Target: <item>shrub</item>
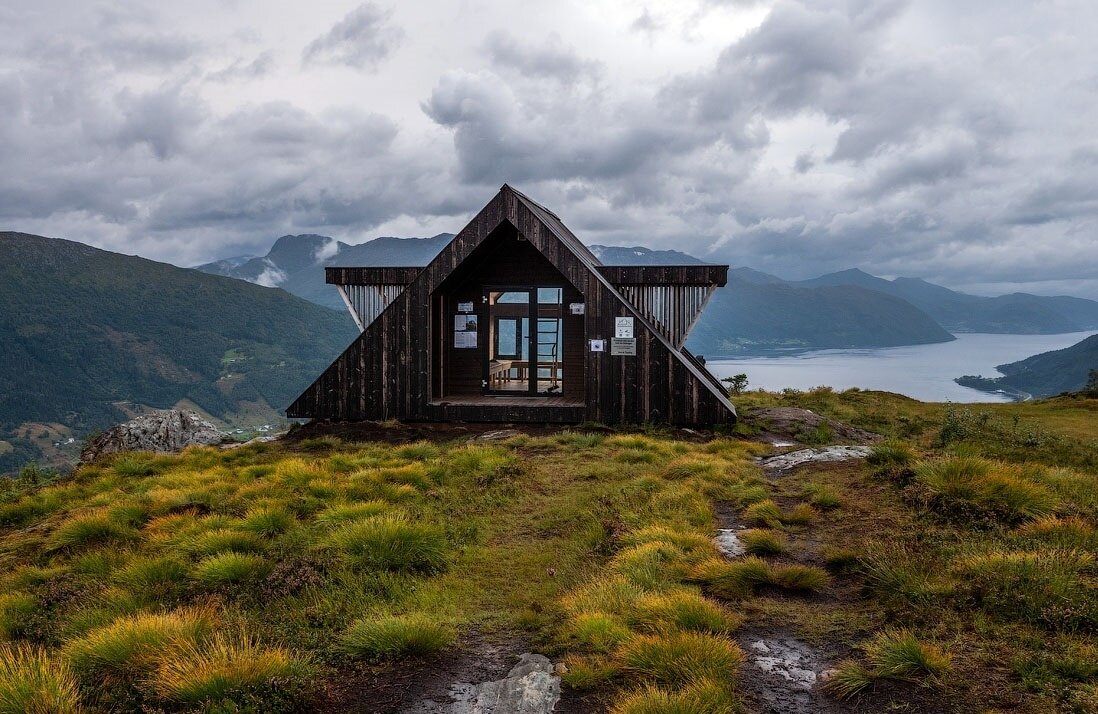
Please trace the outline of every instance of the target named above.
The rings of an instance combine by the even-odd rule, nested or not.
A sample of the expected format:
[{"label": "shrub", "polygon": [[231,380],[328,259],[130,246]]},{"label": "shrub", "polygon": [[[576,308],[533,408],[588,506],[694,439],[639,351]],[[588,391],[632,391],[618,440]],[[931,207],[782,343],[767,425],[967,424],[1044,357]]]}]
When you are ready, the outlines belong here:
[{"label": "shrub", "polygon": [[292,700],[304,686],[308,668],[284,649],[262,647],[251,637],[217,634],[207,643],[186,645],[177,649],[170,658],[165,658],[158,669],[153,682],[157,692],[165,699],[194,707],[201,706],[203,711],[219,708],[223,711],[239,711],[240,704],[252,704],[251,710],[270,711],[271,700]]},{"label": "shrub", "polygon": [[244,531],[265,538],[271,538],[286,532],[294,525],[294,517],[282,508],[265,507],[249,510],[239,528]]},{"label": "shrub", "polygon": [[139,532],[130,526],[118,523],[105,513],[96,513],[74,518],[62,524],[52,535],[50,542],[53,549],[72,549],[85,548],[112,543],[122,543],[131,542],[139,538]]},{"label": "shrub", "polygon": [[64,663],[50,658],[42,648],[25,645],[0,644],[0,714],[75,714],[82,711],[76,679]]},{"label": "shrub", "polygon": [[352,655],[372,660],[392,660],[408,656],[423,655],[442,649],[453,641],[454,635],[452,629],[426,614],[411,614],[407,615],[382,617],[376,619],[366,618],[356,621],[342,636],[342,649]]},{"label": "shrub", "polygon": [[999,550],[968,558],[959,563],[958,571],[967,590],[985,610],[1009,619],[1020,620],[1055,628],[1067,629],[1098,626],[1098,592],[1086,582],[1095,569],[1095,557],[1090,553],[1074,550],[1009,551]]},{"label": "shrub", "polygon": [[788,546],[785,536],[780,532],[769,529],[750,529],[738,532],[737,536],[743,545],[747,553],[755,555],[777,555],[787,552]]},{"label": "shrub", "polygon": [[627,669],[659,684],[676,687],[686,686],[700,680],[728,681],[734,678],[737,670],[743,659],[743,653],[735,643],[723,637],[708,634],[691,632],[674,632],[649,636],[641,635],[628,642],[620,651],[620,658]]},{"label": "shrub", "polygon": [[751,524],[760,525],[772,528],[779,528],[782,524],[782,513],[778,505],[772,499],[767,499],[755,503],[747,507],[743,512],[743,518]]},{"label": "shrub", "polygon": [[429,524],[411,522],[399,516],[380,516],[350,523],[341,527],[331,535],[330,544],[342,553],[343,557],[353,566],[367,569],[409,572],[437,572],[445,569],[447,545],[445,534],[440,528]]},{"label": "shrub", "polygon": [[229,551],[208,556],[197,563],[192,572],[194,578],[205,585],[216,587],[257,580],[271,570],[269,564],[263,557],[255,555]]},{"label": "shrub", "polygon": [[141,614],[123,617],[106,626],[93,630],[83,637],[73,641],[64,649],[73,668],[90,679],[106,674],[133,674],[149,670],[174,648],[181,645],[195,643],[210,632],[212,624],[207,615],[194,611],[178,611],[164,614]]},{"label": "shrub", "polygon": [[21,635],[25,632],[28,622],[37,610],[38,606],[34,596],[20,592],[0,593],[0,642],[12,639]]},{"label": "shrub", "polygon": [[672,691],[652,686],[645,687],[626,696],[611,708],[611,714],[734,714],[742,710],[729,686],[716,681],[705,680],[694,683],[682,690]]},{"label": "shrub", "polygon": [[658,593],[646,595],[638,599],[633,620],[641,627],[650,631],[675,630],[706,632],[717,634],[731,633],[743,624],[743,618],[729,611],[720,605],[688,590],[678,590],[667,593]]},{"label": "shrub", "polygon": [[942,514],[964,520],[983,519],[1011,523],[1052,515],[1057,507],[1057,497],[1044,486],[1024,478],[1018,470],[1007,465],[971,457],[960,457],[920,463],[915,469],[917,481],[928,491],[927,505]]}]

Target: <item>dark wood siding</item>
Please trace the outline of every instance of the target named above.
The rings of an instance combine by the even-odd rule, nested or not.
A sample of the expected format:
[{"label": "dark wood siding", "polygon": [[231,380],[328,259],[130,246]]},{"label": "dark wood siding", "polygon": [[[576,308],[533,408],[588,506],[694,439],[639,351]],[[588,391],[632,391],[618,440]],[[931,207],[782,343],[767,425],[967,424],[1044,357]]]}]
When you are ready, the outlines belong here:
[{"label": "dark wood siding", "polygon": [[[405,290],[287,410],[289,416],[344,420],[373,419],[503,421],[596,421],[610,424],[656,422],[699,425],[731,422],[736,415],[705,369],[675,349],[626,303],[596,270],[594,259],[553,215],[505,186],[427,267],[423,268]],[[636,318],[637,356],[625,357],[587,351],[585,343],[578,343],[578,351],[567,351],[566,359],[583,361],[584,408],[441,406],[430,403],[447,389],[446,374],[455,374],[454,355],[444,348],[453,341],[445,326],[464,284],[482,285],[473,278],[479,268],[491,272],[500,285],[511,281],[512,271],[538,270],[504,255],[493,263],[493,242],[506,239],[512,230],[522,235],[532,254],[563,278],[585,304],[583,338],[610,340],[617,315]],[[530,279],[515,277],[515,284],[528,284]]]}]

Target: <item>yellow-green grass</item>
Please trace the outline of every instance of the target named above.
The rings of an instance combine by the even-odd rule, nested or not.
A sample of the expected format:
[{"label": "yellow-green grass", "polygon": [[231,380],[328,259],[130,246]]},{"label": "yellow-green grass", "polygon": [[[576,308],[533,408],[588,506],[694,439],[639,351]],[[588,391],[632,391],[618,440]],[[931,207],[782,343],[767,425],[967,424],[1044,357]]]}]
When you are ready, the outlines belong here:
[{"label": "yellow-green grass", "polygon": [[83,711],[79,689],[76,679],[64,661],[51,657],[43,648],[22,644],[0,644],[0,714],[76,714]]},{"label": "yellow-green grass", "polygon": [[611,710],[612,714],[733,714],[743,711],[728,682],[704,680],[693,683],[682,689],[670,690],[652,685],[648,685],[628,694],[614,704]]},{"label": "yellow-green grass", "polygon": [[366,617],[356,621],[342,634],[342,649],[350,655],[372,660],[391,660],[409,656],[429,654],[445,647],[454,640],[454,630],[448,625],[425,613],[415,613],[403,615]]},{"label": "yellow-green grass", "polygon": [[192,570],[192,577],[200,583],[210,587],[247,585],[254,582],[269,572],[271,565],[265,558],[257,555],[227,551],[208,556],[199,561]]},{"label": "yellow-green grass", "polygon": [[171,657],[174,649],[185,644],[195,644],[213,630],[214,624],[209,614],[198,611],[181,610],[167,613],[153,614],[147,613],[123,617],[108,625],[91,631],[86,635],[69,643],[65,648],[65,655],[75,671],[90,681],[96,681],[103,676],[137,675],[154,667],[163,657]]},{"label": "yellow-green grass", "polygon": [[944,514],[961,519],[985,519],[1006,523],[1017,523],[1054,514],[1060,501],[1053,491],[1027,474],[1023,468],[1005,463],[970,457],[955,457],[922,462],[915,467],[916,481],[929,492],[928,506]]},{"label": "yellow-green grass", "polygon": [[331,548],[352,567],[374,570],[432,573],[445,569],[447,561],[447,544],[445,534],[441,529],[430,524],[413,522],[399,515],[385,515],[352,521],[334,531],[327,541]]},{"label": "yellow-green grass", "polygon": [[31,619],[38,608],[36,598],[27,593],[21,592],[0,593],[0,642],[12,639],[21,635],[25,632]]},{"label": "yellow-green grass", "polygon": [[939,645],[920,641],[910,630],[892,628],[880,632],[872,639],[862,645],[867,663],[851,660],[843,661],[825,684],[831,692],[841,698],[850,698],[860,693],[879,679],[920,680],[930,683],[936,683],[951,669],[952,656]]},{"label": "yellow-green grass", "polygon": [[642,635],[635,637],[625,644],[619,654],[623,667],[628,671],[659,686],[678,688],[685,687],[700,681],[728,681],[734,679],[744,655],[735,642],[723,636],[694,632],[673,632],[654,635]]}]

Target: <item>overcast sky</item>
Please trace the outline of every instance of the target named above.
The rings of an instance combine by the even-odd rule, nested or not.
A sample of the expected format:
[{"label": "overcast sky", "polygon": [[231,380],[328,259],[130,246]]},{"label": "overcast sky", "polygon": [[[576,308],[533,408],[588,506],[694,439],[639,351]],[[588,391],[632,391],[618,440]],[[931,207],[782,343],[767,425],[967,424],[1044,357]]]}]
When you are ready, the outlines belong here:
[{"label": "overcast sky", "polygon": [[185,265],[241,254],[263,254],[279,234],[316,232],[355,243],[380,235],[419,236],[460,229],[505,181],[552,208],[587,243],[681,249],[708,260],[749,266],[795,279],[853,266],[884,275],[914,275],[979,292],[1098,293],[1098,4],[1092,0],[621,0],[348,2],[0,0],[0,227],[60,237]]}]

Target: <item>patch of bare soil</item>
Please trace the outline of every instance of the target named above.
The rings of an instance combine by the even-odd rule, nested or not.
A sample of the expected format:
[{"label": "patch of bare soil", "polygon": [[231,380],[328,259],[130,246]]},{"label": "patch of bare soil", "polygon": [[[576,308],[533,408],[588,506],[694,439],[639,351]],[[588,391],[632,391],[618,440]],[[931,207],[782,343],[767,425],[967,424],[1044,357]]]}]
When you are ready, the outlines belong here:
[{"label": "patch of bare soil", "polygon": [[[321,714],[424,714],[446,711],[459,697],[463,690],[454,686],[496,681],[505,678],[525,652],[531,652],[530,645],[516,638],[489,638],[476,634],[441,652],[391,663],[375,665],[363,664],[343,669],[324,683],[318,697],[306,707],[305,711]],[[576,692],[564,686],[553,714],[579,714],[600,710],[593,698],[581,696]]]},{"label": "patch of bare soil", "polygon": [[826,425],[836,443],[857,444],[863,445],[876,443],[884,439],[881,435],[854,427],[822,416],[809,410],[791,407],[760,407],[748,411],[742,415],[743,420],[758,427],[761,431],[759,438],[769,443],[784,446],[803,441],[806,435],[813,434]]}]

